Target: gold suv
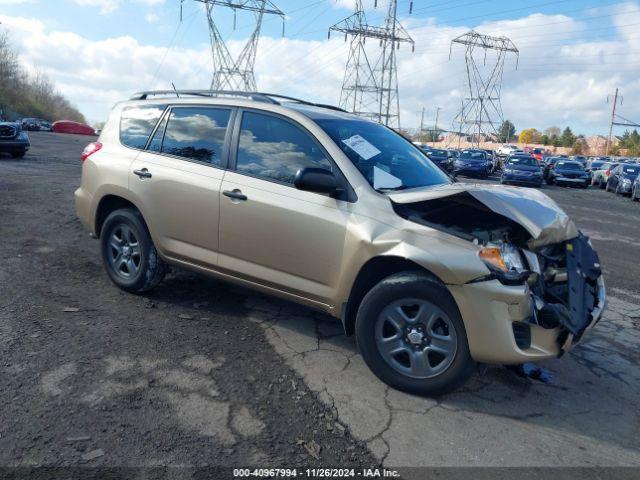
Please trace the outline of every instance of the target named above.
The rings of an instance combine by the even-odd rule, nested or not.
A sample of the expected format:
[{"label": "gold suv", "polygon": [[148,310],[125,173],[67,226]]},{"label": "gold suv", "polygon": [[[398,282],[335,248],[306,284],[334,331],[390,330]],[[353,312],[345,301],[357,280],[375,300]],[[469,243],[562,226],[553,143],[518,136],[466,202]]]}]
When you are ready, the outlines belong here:
[{"label": "gold suv", "polygon": [[337,109],[277,95],[199,91],[167,92],[144,92],[115,107],[98,140],[83,151],[82,183],[75,195],[78,215],[88,230],[99,239],[106,272],[117,286],[129,292],[147,291],[161,281],[169,265],[191,269],[322,310],[341,319],[347,334],[354,334],[363,359],[379,378],[395,388],[422,394],[439,394],[460,385],[472,372],[475,363],[515,364],[557,357],[574,345],[601,317],[605,303],[605,290],[597,254],[563,211],[544,194],[530,189],[457,183],[437,167],[413,144],[389,128]]}]

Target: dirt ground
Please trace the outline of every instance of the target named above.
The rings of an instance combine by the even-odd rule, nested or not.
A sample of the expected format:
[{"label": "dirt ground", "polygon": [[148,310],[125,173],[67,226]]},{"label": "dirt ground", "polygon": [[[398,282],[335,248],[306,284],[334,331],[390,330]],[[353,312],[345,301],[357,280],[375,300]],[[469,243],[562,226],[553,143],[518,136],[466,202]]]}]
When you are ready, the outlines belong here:
[{"label": "dirt ground", "polygon": [[337,322],[322,314],[187,272],[173,271],[155,291],[139,297],[121,292],[111,284],[100,262],[98,241],[90,239],[74,215],[73,192],[79,183],[81,150],[91,138],[34,132],[32,149],[23,161],[0,155],[0,380],[0,467],[135,467],[266,466],[509,467],[640,467],[640,374],[638,369],[640,333],[640,204],[600,191],[544,188],[592,239],[601,256],[610,295],[610,307],[605,318],[572,353],[544,365],[554,378],[548,384],[518,377],[502,368],[492,368],[455,393],[436,400],[405,395],[383,385],[366,369],[351,338],[344,337]]},{"label": "dirt ground", "polygon": [[252,466],[379,464],[361,441],[355,441],[334,410],[319,400],[267,342],[264,330],[248,317],[244,302],[250,293],[185,271],[170,274],[160,287],[144,297],[126,294],[113,287],[104,272],[98,253],[98,243],[87,235],[74,215],[73,192],[79,183],[80,153],[88,138],[32,133],[33,148],[24,160],[16,161],[5,155],[0,158],[0,227],[3,244],[0,255],[0,460],[0,466],[72,466],[81,464],[135,466],[192,465]]}]

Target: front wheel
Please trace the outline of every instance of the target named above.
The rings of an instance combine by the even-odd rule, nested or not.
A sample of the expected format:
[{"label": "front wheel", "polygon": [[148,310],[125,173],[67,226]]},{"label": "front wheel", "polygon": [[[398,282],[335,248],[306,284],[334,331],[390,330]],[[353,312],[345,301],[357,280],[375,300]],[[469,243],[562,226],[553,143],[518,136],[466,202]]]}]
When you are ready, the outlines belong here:
[{"label": "front wheel", "polygon": [[22,151],[17,151],[11,152],[11,156],[14,158],[23,158],[26,154],[26,150],[20,150]]},{"label": "front wheel", "polygon": [[379,283],[364,298],[359,308],[356,320],[356,340],[364,360],[375,375],[393,388],[421,395],[439,395],[454,389],[466,381],[472,373],[475,364],[470,355],[465,328],[457,306],[445,286],[435,279],[422,272],[405,272],[390,276]]},{"label": "front wheel", "polygon": [[119,288],[132,293],[144,292],[153,288],[163,279],[167,271],[167,267],[158,254],[141,214],[135,209],[121,209],[113,212],[107,217],[101,230],[101,246],[103,262],[110,278]]}]

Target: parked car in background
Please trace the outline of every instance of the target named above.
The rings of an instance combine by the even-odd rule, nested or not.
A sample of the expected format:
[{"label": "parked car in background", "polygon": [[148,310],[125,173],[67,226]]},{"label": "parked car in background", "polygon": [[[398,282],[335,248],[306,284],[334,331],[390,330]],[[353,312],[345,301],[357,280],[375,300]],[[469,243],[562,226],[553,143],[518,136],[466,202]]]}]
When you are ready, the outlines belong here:
[{"label": "parked car in background", "polygon": [[585,170],[587,173],[589,178],[589,182],[592,183],[593,175],[594,171],[596,171],[606,162],[596,159],[588,159],[586,164],[585,166]]},{"label": "parked car in background", "polygon": [[500,162],[498,156],[493,150],[489,149],[484,149],[484,150],[487,154],[487,156],[492,165],[491,169],[491,173],[493,173],[497,171],[501,168]]},{"label": "parked car in background", "polygon": [[21,124],[13,122],[0,122],[0,152],[8,153],[15,158],[23,158],[30,147],[30,141],[27,132],[22,130]]},{"label": "parked car in background", "polygon": [[637,177],[640,172],[640,165],[634,164],[620,164],[613,168],[606,182],[606,190],[615,192],[617,194],[630,195],[632,190],[632,186]]},{"label": "parked car in background", "polygon": [[640,175],[637,175],[632,185],[631,199],[634,201],[639,201],[640,199]]},{"label": "parked car in background", "polygon": [[22,130],[27,131],[35,131],[39,130],[39,124],[37,119],[35,118],[23,118],[21,122],[21,126]]},{"label": "parked car in background", "polygon": [[587,158],[584,156],[579,155],[575,155],[569,157],[570,160],[578,162],[584,167],[586,167],[587,163]]},{"label": "parked car in background", "polygon": [[492,164],[484,150],[476,149],[464,149],[461,153],[459,158],[454,161],[454,173],[469,176],[478,176],[482,178],[486,178],[490,175]]},{"label": "parked car in background", "polygon": [[561,186],[575,186],[583,188],[587,188],[589,184],[589,180],[588,175],[581,162],[564,159],[556,162],[553,168],[549,171],[549,175],[547,179],[547,184],[555,184]]},{"label": "parked car in background", "polygon": [[511,155],[504,164],[501,177],[501,184],[513,184],[537,187],[541,187],[543,182],[542,169],[537,160],[532,155]]},{"label": "parked car in background", "polygon": [[506,157],[518,150],[518,146],[511,144],[504,144],[496,150],[496,154],[500,157]]},{"label": "parked car in background", "polygon": [[95,136],[96,132],[94,128],[84,124],[78,122],[66,120],[62,120],[54,123],[52,127],[52,131],[56,133],[61,133],[74,134]]},{"label": "parked car in background", "polygon": [[43,120],[39,122],[39,131],[50,132],[52,131],[52,125],[50,122]]},{"label": "parked car in background", "polygon": [[544,165],[543,172],[543,179],[546,180],[548,179],[550,171],[559,160],[563,160],[563,158],[558,156],[553,156],[555,157],[548,157]]},{"label": "parked car in background", "polygon": [[542,162],[543,156],[545,152],[546,151],[542,148],[533,148],[531,152],[530,152],[533,157],[539,162]]},{"label": "parked car in background", "polygon": [[444,171],[448,173],[453,173],[454,168],[453,161],[449,154],[449,151],[444,149],[439,149],[426,146],[422,146],[421,148],[432,162],[433,162]]},{"label": "parked car in background", "polygon": [[611,170],[616,167],[620,163],[610,162],[605,162],[599,169],[593,172],[592,179],[592,185],[600,187],[601,189],[605,189],[606,185],[608,179],[611,174]]}]

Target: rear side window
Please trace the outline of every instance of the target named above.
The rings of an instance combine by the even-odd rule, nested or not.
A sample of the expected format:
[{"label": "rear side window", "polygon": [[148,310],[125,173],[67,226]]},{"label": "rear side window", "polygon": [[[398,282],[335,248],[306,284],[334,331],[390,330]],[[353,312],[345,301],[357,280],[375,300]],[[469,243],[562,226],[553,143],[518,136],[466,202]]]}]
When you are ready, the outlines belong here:
[{"label": "rear side window", "polygon": [[332,171],[331,164],[316,142],[310,136],[307,132],[285,120],[271,115],[267,115],[251,112],[244,112],[242,120],[236,168],[240,172],[267,178],[286,183],[292,184],[298,170],[307,167],[321,168]]},{"label": "rear side window", "polygon": [[[231,111],[229,109],[202,107],[181,107],[172,109],[160,148],[160,152],[215,165],[221,165],[222,154]],[[152,143],[156,152],[159,145],[155,136]],[[158,128],[157,135],[163,134]]]},{"label": "rear side window", "polygon": [[147,105],[145,106],[140,106],[124,108],[121,115],[120,130],[120,140],[123,145],[133,148],[142,149],[144,148],[150,135],[165,109],[165,105]]}]

